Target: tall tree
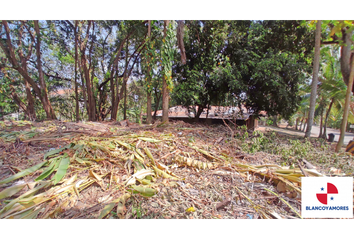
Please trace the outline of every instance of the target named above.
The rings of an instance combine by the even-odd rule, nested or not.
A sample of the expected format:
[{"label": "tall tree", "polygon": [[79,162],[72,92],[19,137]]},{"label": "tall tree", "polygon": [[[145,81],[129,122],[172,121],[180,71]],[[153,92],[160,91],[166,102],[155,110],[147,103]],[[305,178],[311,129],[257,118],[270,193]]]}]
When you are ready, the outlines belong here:
[{"label": "tall tree", "polygon": [[184,42],[185,42],[185,51],[187,60],[185,65],[183,65],[183,59],[181,56],[181,63],[176,65],[174,70],[177,81],[172,96],[176,104],[182,105],[190,111],[194,113],[195,120],[198,121],[201,114],[205,108],[212,104],[216,104],[220,105],[230,89],[229,85],[236,79],[232,77],[230,61],[224,56],[220,56],[225,46],[226,32],[229,26],[223,21],[185,21],[186,31]]},{"label": "tall tree", "polygon": [[324,120],[322,138],[326,138],[327,134],[327,125],[330,114],[333,106],[339,105],[342,101],[344,106],[344,104],[346,93],[346,86],[342,78],[340,67],[340,62],[338,57],[338,53],[337,51],[338,47],[328,46],[330,47],[323,48],[323,53],[321,53],[323,56],[321,72],[319,80],[320,82],[321,94],[326,102],[324,107],[327,107]]},{"label": "tall tree", "polygon": [[321,20],[318,20],[316,24],[315,46],[315,53],[313,67],[313,75],[311,91],[310,103],[310,107],[308,115],[307,128],[305,135],[305,137],[310,137],[314,116],[315,109],[316,105],[317,90],[318,84],[318,77],[319,65],[320,57],[321,29]]},{"label": "tall tree", "polygon": [[41,54],[41,34],[40,32],[38,20],[34,20],[34,24],[36,35],[36,41],[35,46],[36,44],[37,64],[38,73],[40,88],[41,86],[41,94],[43,101],[43,106],[48,118],[52,119],[56,119],[56,117],[50,102],[48,98],[48,93],[46,85],[44,78],[42,67]]},{"label": "tall tree", "polygon": [[[24,55],[23,38],[24,24],[25,24],[22,20],[20,28],[18,32],[20,41],[19,42],[19,46],[18,51],[21,64],[22,68],[27,72],[27,63],[31,56],[32,52],[32,50],[33,42],[31,42],[29,47],[28,49],[27,56]],[[25,111],[26,114],[30,120],[34,120],[36,119],[36,115],[34,107],[34,100],[33,96],[31,92],[31,88],[29,82],[24,78],[25,87],[27,100],[27,111]],[[19,104],[19,100],[15,101],[15,102]],[[16,96],[14,96],[14,99],[16,99]]]},{"label": "tall tree", "polygon": [[162,52],[163,56],[163,72],[162,89],[162,122],[168,123],[169,100],[169,94],[168,83],[169,79],[168,78],[170,74],[166,74],[166,72],[170,71],[169,66],[168,68],[169,64],[168,52],[170,51],[169,47],[168,40],[166,42],[166,37],[168,28],[170,27],[169,20],[164,20],[164,29],[163,42],[165,43],[163,46]]},{"label": "tall tree", "polygon": [[340,59],[342,76],[343,76],[343,80],[348,87],[346,95],[343,117],[341,125],[341,132],[339,140],[335,151],[339,152],[343,144],[346,127],[348,118],[350,101],[350,92],[354,92],[353,86],[354,68],[353,70],[354,59],[352,50],[353,44],[353,40],[352,40],[354,28],[354,21],[349,21],[341,20],[339,21],[326,21],[326,24],[330,27],[331,31],[329,35],[332,40],[328,41],[324,41],[323,44],[339,44],[341,48],[341,55]]},{"label": "tall tree", "polygon": [[[152,75],[151,71],[152,71],[150,64],[150,63],[152,60],[150,56],[151,55],[153,55],[149,52],[147,54],[148,69],[147,67],[147,83],[148,87],[147,94],[147,117],[146,122],[147,124],[151,124],[152,120],[152,114],[151,116],[152,111],[152,107],[151,103],[152,98],[150,84],[151,86],[151,79]],[[148,43],[149,49],[150,51],[151,45],[151,20],[149,20],[148,23]]]},{"label": "tall tree", "polygon": [[351,61],[351,68],[350,72],[348,85],[346,94],[344,110],[343,117],[340,130],[341,134],[336,147],[336,152],[339,152],[343,144],[348,120],[349,109],[350,105],[351,95],[353,86],[354,76],[354,57]]},{"label": "tall tree", "polygon": [[80,121],[79,106],[79,101],[78,88],[77,77],[78,59],[78,39],[77,32],[78,26],[78,22],[76,19],[75,24],[74,30],[75,40],[75,95],[76,109],[75,107],[76,113],[76,121],[78,122]]},{"label": "tall tree", "polygon": [[38,21],[36,20],[34,21],[35,33],[32,33],[28,22],[24,25],[36,48],[37,58],[37,67],[39,79],[39,87],[35,80],[31,77],[22,64],[18,64],[18,61],[15,54],[14,48],[9,26],[7,20],[3,19],[1,24],[5,27],[6,38],[5,42],[0,42],[0,46],[11,64],[11,67],[20,73],[25,80],[29,83],[41,101],[44,109],[46,113],[48,119],[56,119],[55,114],[48,98],[48,93],[44,79],[42,70],[41,55],[41,35],[39,29]]},{"label": "tall tree", "polygon": [[[279,114],[286,119],[296,112],[301,100],[299,93],[299,88],[301,84],[305,82],[306,78],[310,71],[308,62],[312,57],[313,48],[314,44],[313,31],[309,30],[306,26],[302,26],[301,21],[255,21],[249,22],[246,21],[242,22],[231,23],[231,28],[226,47],[226,52],[229,57],[232,64],[234,81],[230,82],[232,92],[238,103],[247,107],[249,113],[256,114],[260,111],[265,110],[271,116]],[[238,31],[239,28],[244,31]]]}]

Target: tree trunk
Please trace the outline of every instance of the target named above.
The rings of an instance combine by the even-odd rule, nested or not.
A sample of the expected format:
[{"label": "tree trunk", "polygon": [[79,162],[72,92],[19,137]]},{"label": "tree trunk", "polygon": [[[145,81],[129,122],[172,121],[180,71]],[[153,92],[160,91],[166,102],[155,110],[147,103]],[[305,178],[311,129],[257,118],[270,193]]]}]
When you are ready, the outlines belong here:
[{"label": "tree trunk", "polygon": [[[163,111],[162,118],[162,122],[167,123],[168,123],[169,117],[168,119],[169,105],[169,91],[167,83],[167,78],[163,73],[163,78],[162,95],[162,113]],[[166,36],[167,29],[169,22],[169,20],[165,20],[164,23],[164,39]]]},{"label": "tree trunk", "polygon": [[[28,105],[27,106],[27,111],[25,111],[30,121],[31,120],[32,121],[36,119],[36,115],[34,107],[34,99],[32,95],[30,83],[25,79],[27,78],[23,78],[25,85],[26,96]],[[22,44],[22,35],[24,27],[24,22],[22,22],[21,27],[19,31],[19,47],[18,51],[20,59],[21,65],[25,72],[28,74],[27,67],[27,62],[29,58],[32,54],[32,48],[31,46],[29,50],[28,48],[27,56],[25,56],[23,51]]]},{"label": "tree trunk", "polygon": [[[116,78],[116,97],[114,103],[114,104],[112,107],[112,119],[114,119],[115,121],[118,111],[118,107],[121,99],[123,98],[124,94],[125,85],[126,85],[129,78],[136,63],[143,48],[142,47],[144,44],[144,42],[137,47],[135,51],[130,57],[128,61],[126,61],[126,64],[125,69],[123,75],[123,82],[121,88],[119,92],[119,87],[118,78]],[[128,64],[133,57],[136,53],[138,53],[137,54],[131,67],[128,73]],[[128,43],[127,39],[129,38],[127,38],[123,41],[127,41],[127,53],[128,51]],[[126,59],[128,59],[128,52],[126,55]]]},{"label": "tree trunk", "polygon": [[333,99],[332,97],[331,102],[328,109],[326,113],[324,124],[324,129],[322,137],[326,139],[327,139],[327,131],[326,133],[327,123],[328,119],[330,111],[331,111],[332,106],[334,102],[334,97]]},{"label": "tree trunk", "polygon": [[127,110],[127,83],[128,75],[127,77],[128,72],[127,74],[128,66],[127,68],[128,64],[128,51],[129,53],[128,44],[128,40],[126,43],[126,48],[125,53],[126,57],[125,60],[125,64],[124,81],[124,106],[123,110],[124,114],[123,113],[124,117],[124,120],[128,119],[127,118],[126,112]]},{"label": "tree trunk", "polygon": [[350,101],[352,89],[353,88],[354,72],[354,59],[352,59],[351,64],[351,68],[350,72],[348,85],[346,93],[345,104],[344,108],[343,119],[341,124],[340,133],[340,137],[338,141],[338,143],[336,147],[336,152],[339,152],[343,144],[347,123],[349,112]]},{"label": "tree trunk", "polygon": [[[86,92],[85,81],[83,71],[81,64],[81,61],[78,61],[78,65],[80,72],[82,86],[82,90],[84,105],[84,109],[86,109],[87,113],[87,115],[89,111],[87,101]],[[84,116],[84,110],[83,112],[83,118]]]},{"label": "tree trunk", "polygon": [[302,131],[303,133],[305,130],[305,128],[308,123],[308,119],[305,119]]},{"label": "tree trunk", "polygon": [[41,88],[41,96],[40,96],[42,99],[43,107],[46,113],[48,119],[56,119],[56,117],[49,100],[48,97],[46,85],[44,78],[42,68],[41,57],[40,46],[41,42],[41,38],[38,21],[39,20],[35,21],[34,22],[37,40],[36,44],[37,64],[38,71],[39,77],[39,81]]},{"label": "tree trunk", "polygon": [[195,121],[198,122],[199,122],[200,116],[202,113],[204,108],[202,106],[198,105],[198,109],[195,116]]},{"label": "tree trunk", "polygon": [[277,122],[277,115],[274,115],[273,118],[273,126],[278,127]]},{"label": "tree trunk", "polygon": [[351,68],[351,62],[352,54],[351,49],[352,43],[351,39],[353,34],[353,30],[349,31],[345,28],[343,29],[342,30],[342,37],[343,43],[341,46],[341,58],[340,56],[341,72],[345,83],[348,87]]},{"label": "tree trunk", "polygon": [[306,129],[305,137],[310,137],[312,128],[316,103],[317,90],[318,78],[319,64],[320,58],[320,54],[321,34],[321,20],[318,20],[316,25],[315,46],[315,52],[313,70],[313,78],[311,88],[310,105],[309,114],[308,112],[307,131]]},{"label": "tree trunk", "polygon": [[[93,94],[92,85],[90,75],[90,70],[87,65],[86,52],[87,43],[90,29],[91,25],[91,21],[88,21],[88,24],[86,32],[86,36],[84,40],[80,42],[80,46],[79,44],[81,56],[80,62],[80,66],[83,74],[82,75],[86,83],[86,89],[88,104],[87,103],[88,119],[90,121],[95,121],[96,119],[96,103]],[[78,37],[80,36],[79,34]],[[82,38],[78,39],[79,40]]]},{"label": "tree trunk", "polygon": [[[151,83],[151,78],[150,74],[151,68],[150,70],[150,65],[148,65],[148,74],[149,74],[147,79],[148,83],[147,100],[147,117],[146,122],[147,124],[151,124],[152,120],[151,111],[152,113],[152,108],[151,104],[152,98],[150,89]],[[148,23],[148,36],[150,42],[151,34],[151,20],[149,20]],[[151,60],[149,54],[148,61],[149,63]]]},{"label": "tree trunk", "polygon": [[117,114],[117,113],[113,107],[114,105],[115,107],[115,93],[114,78],[112,75],[110,81],[111,97],[111,104],[112,108],[111,113],[111,120],[116,120]]},{"label": "tree trunk", "polygon": [[77,79],[77,74],[78,54],[78,50],[77,46],[78,44],[77,33],[78,21],[75,21],[74,36],[75,34],[75,91],[76,109],[76,122],[78,122],[80,121],[79,106],[78,86]]},{"label": "tree trunk", "polygon": [[127,113],[126,115],[127,109],[127,84],[125,84],[124,87],[124,109],[123,107],[124,115],[124,120],[128,119],[127,118]]},{"label": "tree trunk", "polygon": [[324,113],[323,109],[323,107],[321,111],[320,124],[320,132],[318,138],[321,138],[322,137],[323,123],[323,111]]},{"label": "tree trunk", "polygon": [[[39,98],[47,115],[48,119],[55,119],[55,115],[47,96],[47,90],[45,84],[41,67],[40,54],[40,36],[39,32],[38,21],[35,23],[35,28],[37,35],[37,41],[36,46],[37,50],[37,64],[39,76],[40,84],[41,88],[39,88],[36,82],[28,75],[27,68],[27,61],[31,54],[31,45],[28,54],[25,58],[23,55],[21,47],[22,45],[22,38],[21,40],[22,28],[19,32],[20,36],[19,42],[20,50],[18,51],[21,61],[21,65],[19,65],[15,53],[13,46],[11,42],[10,29],[8,25],[7,21],[2,21],[4,28],[5,26],[6,40],[6,44],[3,44],[0,40],[0,46],[3,50],[7,58],[11,64],[13,69],[17,70],[20,75],[24,78],[25,86],[27,82],[32,88]],[[29,30],[32,40],[31,44],[34,43],[36,42],[35,38]],[[35,117],[34,108],[29,110],[31,113],[31,115]],[[29,86],[27,85],[26,93],[28,93]],[[26,94],[28,98],[32,97],[28,94]],[[29,107],[32,108],[32,106]]]},{"label": "tree trunk", "polygon": [[28,117],[29,116],[30,116],[28,112],[28,108],[26,106],[18,96],[13,88],[11,86],[11,97],[16,104],[18,105],[19,109],[22,109]]},{"label": "tree trunk", "polygon": [[96,116],[95,109],[96,109],[95,105],[95,101],[93,96],[93,92],[91,86],[92,86],[90,77],[89,70],[87,67],[86,63],[86,59],[84,55],[85,53],[83,52],[81,56],[81,64],[83,68],[84,76],[86,82],[86,86],[88,103],[88,115],[89,121],[94,121],[96,120]]},{"label": "tree trunk", "polygon": [[155,108],[153,116],[154,120],[156,120],[156,117],[160,101],[161,97],[161,94],[158,94],[157,90],[155,88]]},{"label": "tree trunk", "polygon": [[182,65],[186,64],[186,54],[184,44],[183,38],[184,36],[184,24],[182,20],[176,22],[178,23],[177,30],[177,36],[176,34],[178,46],[180,50],[181,60]]},{"label": "tree trunk", "polygon": [[147,124],[151,124],[152,120],[152,114],[151,116],[152,110],[152,103],[151,105],[152,99],[151,93],[152,92],[148,93],[147,98],[147,118],[146,122]]},{"label": "tree trunk", "polygon": [[29,119],[29,120],[34,121],[36,118],[36,113],[34,107],[34,99],[31,92],[30,85],[26,80],[24,80],[25,82],[26,96],[28,105],[27,106],[27,111]]},{"label": "tree trunk", "polygon": [[300,125],[298,130],[301,131],[303,124],[304,119],[302,118],[301,117]]},{"label": "tree trunk", "polygon": [[295,130],[299,130],[298,129],[299,118],[296,118]]}]

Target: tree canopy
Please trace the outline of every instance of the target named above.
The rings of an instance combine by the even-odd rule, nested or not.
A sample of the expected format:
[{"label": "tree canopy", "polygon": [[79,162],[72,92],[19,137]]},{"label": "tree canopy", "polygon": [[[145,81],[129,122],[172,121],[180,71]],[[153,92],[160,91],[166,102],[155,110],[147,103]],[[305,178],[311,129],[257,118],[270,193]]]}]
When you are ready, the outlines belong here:
[{"label": "tree canopy", "polygon": [[[16,104],[2,107],[3,114],[19,109],[24,112],[26,118],[33,119],[57,118],[70,120],[79,119],[94,121],[109,119],[115,120],[126,118],[126,112],[132,101],[139,101],[146,98],[150,102],[149,113],[153,109],[157,111],[170,99],[170,105],[182,105],[195,111],[197,119],[203,110],[211,105],[228,106],[245,106],[249,112],[256,114],[264,109],[270,115],[281,115],[287,119],[297,111],[301,100],[299,88],[311,74],[314,42],[314,29],[302,21],[213,21],[209,20],[191,21],[66,21],[59,21],[2,21],[0,49],[2,79],[4,96],[13,100]],[[139,115],[147,111],[146,103],[139,107]],[[135,100],[124,97],[129,95],[133,96]],[[134,82],[134,87],[130,86]]]}]

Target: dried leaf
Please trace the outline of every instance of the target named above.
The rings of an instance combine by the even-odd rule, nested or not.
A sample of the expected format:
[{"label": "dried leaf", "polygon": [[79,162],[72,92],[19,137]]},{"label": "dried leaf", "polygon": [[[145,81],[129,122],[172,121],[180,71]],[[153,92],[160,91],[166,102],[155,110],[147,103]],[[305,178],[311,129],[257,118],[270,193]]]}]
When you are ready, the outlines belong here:
[{"label": "dried leaf", "polygon": [[103,218],[108,214],[109,214],[116,204],[120,202],[123,202],[123,206],[127,198],[128,198],[132,195],[128,194],[126,194],[121,197],[117,199],[106,205],[100,213],[98,217],[98,219],[102,219]]},{"label": "dried leaf", "polygon": [[111,212],[111,211],[114,207],[116,204],[116,202],[112,202],[108,204],[107,204],[100,213],[98,217],[98,219],[100,219],[104,218],[107,214]]},{"label": "dried leaf", "polygon": [[134,148],[129,145],[120,141],[116,140],[113,140],[120,145],[125,147],[126,148],[130,150],[134,150],[132,149]]},{"label": "dried leaf", "polygon": [[144,149],[144,150],[147,155],[151,160],[153,165],[156,166],[155,161],[150,151],[146,146]]},{"label": "dried leaf", "polygon": [[46,153],[44,156],[44,160],[49,156],[59,153],[66,149],[72,148],[75,144],[73,143],[71,143],[67,145],[62,148],[58,149],[55,149]]},{"label": "dried leaf", "polygon": [[296,211],[293,209],[291,205],[278,195],[272,191],[266,188],[263,189],[275,195],[276,196],[287,205],[294,211],[292,212],[294,212],[302,219],[301,215]]},{"label": "dried leaf", "polygon": [[204,170],[207,169],[215,169],[218,165],[219,164],[208,162],[204,162],[190,158],[179,156],[177,156],[175,160],[175,162],[179,163],[181,165],[185,165],[190,167],[194,167],[195,168]]},{"label": "dried leaf", "polygon": [[152,175],[153,174],[152,170],[146,169],[142,169],[144,170],[137,171],[136,173],[126,180],[126,186],[132,185],[136,183],[136,179],[142,179],[149,175]]},{"label": "dried leaf", "polygon": [[102,178],[97,174],[92,171],[94,170],[90,170],[89,173],[89,175],[100,182],[102,181]]},{"label": "dried leaf", "polygon": [[138,186],[132,185],[134,186],[130,186],[136,191],[133,191],[133,193],[138,193],[142,196],[147,197],[151,197],[157,193],[157,190],[150,188],[149,188]]},{"label": "dried leaf", "polygon": [[131,197],[131,194],[129,193],[124,194],[121,198],[120,196],[119,201],[117,207],[117,214],[118,216],[122,216],[124,211],[124,206],[127,199]]},{"label": "dried leaf", "polygon": [[7,183],[15,180],[30,174],[41,168],[43,165],[47,163],[47,161],[45,161],[43,162],[38,164],[32,167],[27,169],[12,176],[1,181],[0,182],[0,186],[1,184],[5,184]]},{"label": "dried leaf", "polygon": [[[195,149],[195,150],[200,152],[208,157],[219,161],[223,161],[223,160],[213,156],[211,154],[204,150],[197,148],[199,147],[193,146],[189,146],[194,149]],[[224,157],[219,156],[222,158]]]},{"label": "dried leaf", "polygon": [[164,178],[169,178],[174,180],[178,180],[178,178],[172,176],[161,170],[154,166],[153,165],[153,169],[154,169],[156,174],[158,175],[156,176],[162,176]]},{"label": "dried leaf", "polygon": [[139,137],[137,138],[146,142],[157,143],[162,142],[162,140],[158,140],[150,138],[144,137]]},{"label": "dried leaf", "polygon": [[286,192],[286,184],[281,181],[279,181],[277,185],[277,191],[281,193],[284,192]]},{"label": "dried leaf", "polygon": [[0,199],[1,199],[5,198],[10,197],[23,189],[27,184],[26,183],[24,184],[18,184],[5,189],[4,190],[0,192]]},{"label": "dried leaf", "polygon": [[37,218],[38,215],[41,210],[40,208],[36,210],[31,212],[26,215],[20,218],[23,219],[33,219]]}]

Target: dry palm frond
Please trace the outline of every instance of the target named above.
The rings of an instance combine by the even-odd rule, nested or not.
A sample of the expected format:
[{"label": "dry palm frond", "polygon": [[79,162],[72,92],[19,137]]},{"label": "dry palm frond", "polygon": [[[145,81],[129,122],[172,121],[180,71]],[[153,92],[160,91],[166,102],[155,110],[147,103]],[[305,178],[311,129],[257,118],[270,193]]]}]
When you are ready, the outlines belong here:
[{"label": "dry palm frond", "polygon": [[213,169],[217,168],[218,164],[209,162],[204,162],[190,158],[179,156],[177,156],[174,161],[179,164],[179,165],[192,167],[204,170],[207,169]]}]

